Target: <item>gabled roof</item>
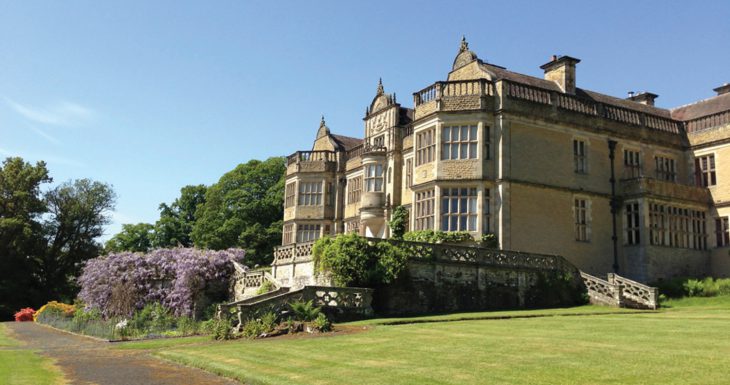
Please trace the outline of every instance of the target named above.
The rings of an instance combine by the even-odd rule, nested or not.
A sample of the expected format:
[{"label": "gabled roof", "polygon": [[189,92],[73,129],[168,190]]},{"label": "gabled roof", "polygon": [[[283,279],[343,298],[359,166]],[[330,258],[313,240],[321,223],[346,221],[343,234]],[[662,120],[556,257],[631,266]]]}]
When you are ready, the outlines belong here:
[{"label": "gabled roof", "polygon": [[730,110],[730,93],[727,93],[706,99],[690,104],[671,109],[671,114],[672,118],[685,121]]},{"label": "gabled roof", "polygon": [[331,136],[341,151],[345,151],[349,150],[363,143],[363,139],[345,136],[341,135],[331,134]]}]

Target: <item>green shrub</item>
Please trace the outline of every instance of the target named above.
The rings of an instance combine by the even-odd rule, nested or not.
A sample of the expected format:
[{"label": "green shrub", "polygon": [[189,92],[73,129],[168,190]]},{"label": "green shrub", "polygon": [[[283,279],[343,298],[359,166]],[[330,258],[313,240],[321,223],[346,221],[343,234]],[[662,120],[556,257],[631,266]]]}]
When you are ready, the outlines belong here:
[{"label": "green shrub", "polygon": [[392,214],[391,219],[388,223],[391,231],[391,237],[394,239],[402,239],[406,231],[408,223],[408,218],[409,214],[408,209],[404,206],[399,206],[394,209]]},{"label": "green shrub", "polygon": [[276,314],[272,312],[268,312],[259,319],[254,319],[250,320],[244,324],[243,329],[241,334],[247,338],[256,338],[260,336],[265,333],[270,333],[276,328],[277,324],[276,322],[277,318]]},{"label": "green shrub", "polygon": [[270,281],[268,280],[264,280],[263,284],[258,288],[256,294],[259,295],[267,293],[275,289],[275,288],[274,284]]},{"label": "green shrub", "polygon": [[399,247],[384,241],[375,244],[375,250],[379,258],[376,265],[376,270],[372,281],[376,284],[387,284],[393,282],[406,267],[407,263],[407,254]]},{"label": "green shrub", "polygon": [[456,243],[473,242],[474,239],[470,232],[462,231],[451,232],[428,230],[421,230],[417,231],[406,232],[403,239],[407,241],[431,243]]},{"label": "green shrub", "polygon": [[175,324],[175,318],[170,311],[160,304],[158,303],[153,303],[145,306],[142,310],[135,312],[129,324],[131,328],[141,333],[160,332],[167,330],[172,329]]},{"label": "green shrub", "polygon": [[317,271],[330,273],[336,286],[359,286],[370,287],[392,282],[405,267],[407,258],[404,252],[398,247],[385,241],[372,243],[354,233],[341,234],[334,238],[328,237],[319,240],[314,244],[313,255]]},{"label": "green shrub", "polygon": [[177,330],[181,335],[186,336],[198,334],[200,326],[200,324],[193,319],[186,316],[184,316],[177,319]]},{"label": "green shrub", "polygon": [[487,234],[483,234],[481,237],[481,246],[488,248],[499,248],[499,241],[496,235],[497,234],[489,233]]},{"label": "green shrub", "polygon": [[234,338],[231,322],[229,319],[216,319],[212,321],[210,326],[212,333],[211,331],[211,335],[214,340],[229,340]]},{"label": "green shrub", "polygon": [[324,313],[319,313],[315,320],[313,322],[314,327],[321,332],[327,332],[332,330],[332,323]]},{"label": "green shrub", "polygon": [[314,306],[313,301],[311,300],[306,302],[302,301],[296,301],[289,304],[294,316],[295,320],[306,322],[314,321],[321,313],[321,308]]},{"label": "green shrub", "polygon": [[721,295],[730,295],[730,278],[716,279],[709,277],[703,279],[685,278],[675,278],[660,280],[651,284],[659,289],[660,293],[664,295],[668,298],[695,297],[711,297]]}]

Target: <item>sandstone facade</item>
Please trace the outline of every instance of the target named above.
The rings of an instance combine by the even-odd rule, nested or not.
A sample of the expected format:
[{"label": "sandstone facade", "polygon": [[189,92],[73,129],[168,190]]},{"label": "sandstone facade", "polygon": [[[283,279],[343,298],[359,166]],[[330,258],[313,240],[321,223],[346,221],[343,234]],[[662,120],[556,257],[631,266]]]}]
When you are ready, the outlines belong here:
[{"label": "sandstone facade", "polygon": [[299,151],[288,157],[283,244],[307,242],[326,235],[355,231],[364,236],[386,238],[391,235],[387,223],[395,206],[404,205],[410,210],[409,229],[466,230],[476,237],[493,232],[503,249],[562,255],[582,270],[596,275],[615,272],[644,282],[679,275],[730,275],[730,249],[727,226],[730,215],[730,94],[727,86],[719,87],[715,97],[673,109],[654,107],[655,94],[641,93],[622,99],[579,88],[576,73],[577,58],[555,57],[543,67],[545,78],[530,77],[480,60],[463,41],[446,81],[439,81],[413,94],[414,107],[404,107],[380,85],[364,116],[365,139],[351,138],[332,134],[323,119],[311,151]]}]

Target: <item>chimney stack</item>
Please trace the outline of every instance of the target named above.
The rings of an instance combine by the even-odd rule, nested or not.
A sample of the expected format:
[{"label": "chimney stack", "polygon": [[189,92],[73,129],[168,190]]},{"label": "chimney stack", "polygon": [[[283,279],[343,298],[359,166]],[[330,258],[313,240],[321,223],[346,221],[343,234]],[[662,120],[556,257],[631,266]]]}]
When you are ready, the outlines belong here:
[{"label": "chimney stack", "polygon": [[729,93],[730,91],[730,83],[725,83],[725,84],[719,87],[712,89],[717,93],[717,97],[718,96]]},{"label": "chimney stack", "polygon": [[627,99],[632,101],[651,106],[655,106],[655,100],[658,96],[658,95],[646,91],[637,93],[631,91],[628,93],[629,97]]},{"label": "chimney stack", "polygon": [[552,55],[551,61],[539,67],[544,70],[544,78],[554,82],[566,93],[571,94],[575,94],[576,86],[576,74],[575,65],[581,61],[573,57]]}]

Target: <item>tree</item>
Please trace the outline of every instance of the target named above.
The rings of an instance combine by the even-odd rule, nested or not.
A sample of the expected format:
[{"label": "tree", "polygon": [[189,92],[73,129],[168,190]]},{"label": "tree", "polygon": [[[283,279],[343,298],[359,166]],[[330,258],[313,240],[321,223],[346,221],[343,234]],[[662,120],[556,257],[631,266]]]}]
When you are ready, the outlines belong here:
[{"label": "tree", "polygon": [[184,187],[180,191],[180,196],[170,205],[163,203],[159,205],[160,215],[160,219],[155,223],[153,245],[160,248],[181,246],[182,247],[189,247],[193,245],[191,235],[196,218],[196,212],[198,208],[205,203],[205,197],[207,190],[206,185],[189,185]]},{"label": "tree", "polygon": [[122,224],[122,230],[106,242],[105,247],[105,252],[110,253],[126,251],[137,252],[146,252],[153,247],[153,239],[155,235],[155,226],[147,223],[139,223],[137,224]]},{"label": "tree", "polygon": [[273,157],[264,161],[252,160],[245,164],[240,164],[233,170],[223,175],[217,183],[208,188],[204,203],[199,206],[196,212],[196,221],[193,227],[192,239],[196,247],[216,249],[239,247],[247,250],[247,264],[267,264],[272,261],[273,247],[281,243],[281,219],[283,215],[283,199],[285,171],[285,159],[281,157]]},{"label": "tree", "polygon": [[14,310],[24,307],[38,307],[49,300],[72,299],[76,293],[75,280],[79,273],[83,262],[98,255],[101,246],[96,240],[102,233],[103,227],[108,221],[108,211],[113,208],[115,196],[110,186],[86,179],[66,182],[44,193],[40,190],[43,184],[53,182],[43,161],[37,162],[35,166],[25,162],[20,158],[7,158],[0,169],[0,317],[8,319]]},{"label": "tree", "polygon": [[34,258],[37,264],[40,284],[48,298],[73,299],[76,289],[74,279],[80,274],[83,262],[100,254],[101,246],[95,239],[103,234],[103,226],[109,223],[109,212],[113,209],[116,197],[110,185],[86,179],[82,179],[64,183],[46,193],[45,199],[48,210],[48,218],[44,223],[45,251]]},{"label": "tree", "polygon": [[8,319],[17,309],[32,305],[37,295],[33,272],[33,265],[28,257],[39,252],[43,247],[40,217],[45,210],[45,205],[40,190],[41,185],[52,181],[44,162],[37,162],[35,166],[25,162],[19,157],[5,159],[0,170],[0,318]]}]

